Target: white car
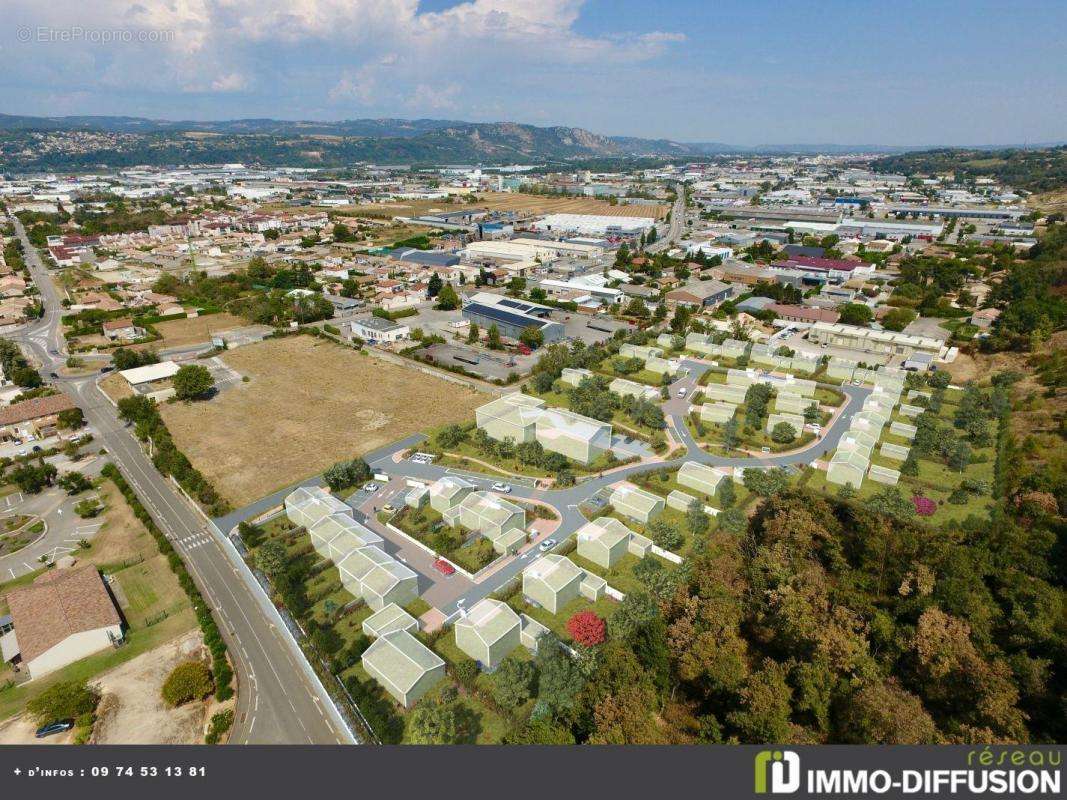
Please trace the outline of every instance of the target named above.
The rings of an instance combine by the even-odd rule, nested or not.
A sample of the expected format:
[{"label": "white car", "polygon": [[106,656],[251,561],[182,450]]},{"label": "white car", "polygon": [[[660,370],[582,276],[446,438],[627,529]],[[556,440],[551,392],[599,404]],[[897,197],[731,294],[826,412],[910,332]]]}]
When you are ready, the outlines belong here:
[{"label": "white car", "polygon": [[502,482],[496,482],[491,485],[492,490],[497,492],[506,494],[512,491],[511,487],[507,484]]},{"label": "white car", "polygon": [[684,398],[687,394],[687,390],[684,386],[683,388],[679,389],[677,396],[680,398]]},{"label": "white car", "polygon": [[543,541],[539,544],[539,550],[544,553],[554,547],[557,543],[556,539],[550,538]]},{"label": "white car", "polygon": [[379,491],[379,485],[373,482],[369,482],[363,486],[363,490],[369,493],[373,493]]}]

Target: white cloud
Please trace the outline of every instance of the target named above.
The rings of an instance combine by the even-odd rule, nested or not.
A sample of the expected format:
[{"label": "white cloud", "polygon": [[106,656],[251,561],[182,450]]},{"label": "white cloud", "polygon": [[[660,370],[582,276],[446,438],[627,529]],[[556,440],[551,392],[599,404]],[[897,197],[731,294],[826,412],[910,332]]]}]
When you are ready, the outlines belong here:
[{"label": "white cloud", "polygon": [[[164,41],[101,44],[25,45],[20,52],[45,63],[36,70],[83,92],[210,93],[256,92],[309,106],[336,105],[339,115],[368,106],[387,108],[394,105],[463,111],[464,96],[474,103],[477,93],[463,91],[474,82],[506,91],[507,82],[566,69],[601,69],[655,58],[685,37],[674,33],[654,32],[628,36],[587,36],[574,29],[585,0],[471,0],[439,12],[419,12],[419,0],[139,0],[132,5],[122,0],[50,0],[9,0],[8,18],[15,24],[163,32]],[[22,76],[32,78],[36,68],[26,65]]]}]

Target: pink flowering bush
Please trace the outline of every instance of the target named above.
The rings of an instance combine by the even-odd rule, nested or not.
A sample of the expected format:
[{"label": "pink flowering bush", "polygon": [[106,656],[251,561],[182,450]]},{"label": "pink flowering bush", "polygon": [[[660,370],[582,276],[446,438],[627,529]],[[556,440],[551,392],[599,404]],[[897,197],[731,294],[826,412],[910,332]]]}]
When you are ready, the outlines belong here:
[{"label": "pink flowering bush", "polygon": [[931,516],[937,511],[937,504],[932,500],[923,496],[915,495],[912,500],[916,513],[920,516]]}]

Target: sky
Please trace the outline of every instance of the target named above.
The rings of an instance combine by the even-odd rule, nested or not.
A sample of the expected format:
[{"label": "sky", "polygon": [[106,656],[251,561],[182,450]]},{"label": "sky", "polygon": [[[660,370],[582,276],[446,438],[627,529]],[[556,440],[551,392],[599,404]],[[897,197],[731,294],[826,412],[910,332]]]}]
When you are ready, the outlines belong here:
[{"label": "sky", "polygon": [[0,113],[56,116],[90,114],[214,120],[254,117],[331,120],[371,117],[434,118],[575,126],[599,133],[747,145],[816,143],[905,145],[1028,144],[1067,140],[1067,3],[1063,0],[943,0],[875,2],[864,0],[677,0],[655,3],[638,0],[288,0],[2,0],[4,19],[0,38]]}]

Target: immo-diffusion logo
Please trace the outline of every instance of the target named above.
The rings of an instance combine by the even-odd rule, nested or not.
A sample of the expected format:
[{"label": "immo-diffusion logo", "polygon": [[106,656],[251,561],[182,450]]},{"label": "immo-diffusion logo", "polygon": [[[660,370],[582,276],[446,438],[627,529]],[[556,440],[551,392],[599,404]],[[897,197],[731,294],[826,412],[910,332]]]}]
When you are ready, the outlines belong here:
[{"label": "immo-diffusion logo", "polygon": [[791,751],[775,751],[765,750],[757,753],[755,757],[755,793],[764,794],[768,792],[768,774],[769,776],[769,792],[774,793],[790,793],[795,792],[799,789],[801,784],[799,755]]}]

